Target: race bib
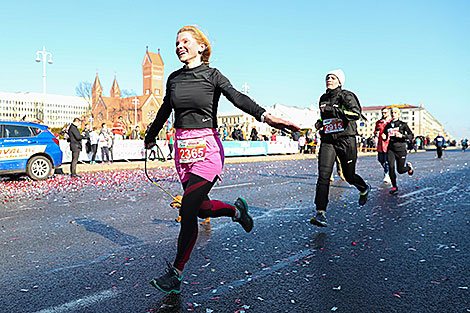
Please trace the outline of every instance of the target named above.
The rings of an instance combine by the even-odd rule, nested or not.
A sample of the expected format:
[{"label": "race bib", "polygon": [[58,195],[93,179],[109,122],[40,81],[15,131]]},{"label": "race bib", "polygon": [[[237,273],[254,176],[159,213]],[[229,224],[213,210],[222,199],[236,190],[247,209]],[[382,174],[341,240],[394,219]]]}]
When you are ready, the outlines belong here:
[{"label": "race bib", "polygon": [[344,125],[342,120],[338,118],[330,118],[332,119],[327,119],[323,120],[323,129],[325,134],[332,133],[334,133],[344,131]]},{"label": "race bib", "polygon": [[396,128],[392,128],[388,129],[388,135],[389,137],[396,136],[397,136],[398,132],[399,134],[399,129],[397,126]]},{"label": "race bib", "polygon": [[177,145],[179,157],[179,163],[191,163],[204,160],[206,153],[206,142],[205,138],[199,138],[195,139],[178,140]]}]

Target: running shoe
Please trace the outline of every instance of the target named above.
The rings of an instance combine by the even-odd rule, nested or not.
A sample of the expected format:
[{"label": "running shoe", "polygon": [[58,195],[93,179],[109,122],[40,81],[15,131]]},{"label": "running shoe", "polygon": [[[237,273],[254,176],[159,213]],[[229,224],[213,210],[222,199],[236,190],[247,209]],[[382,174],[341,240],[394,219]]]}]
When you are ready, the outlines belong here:
[{"label": "running shoe", "polygon": [[181,287],[182,274],[180,278],[176,269],[167,261],[167,272],[160,277],[152,280],[150,284],[159,290],[163,292],[168,294],[173,293],[179,294],[181,291]]},{"label": "running shoe", "polygon": [[327,227],[327,220],[324,211],[317,211],[316,215],[315,216],[311,218],[310,223],[319,227]]},{"label": "running shoe", "polygon": [[411,169],[408,170],[408,173],[410,176],[413,175],[414,171],[413,167],[411,163],[412,162],[407,162],[407,166]]},{"label": "running shoe", "polygon": [[346,181],[345,177],[342,171],[338,171],[338,175],[339,175],[342,181]]},{"label": "running shoe", "polygon": [[246,232],[250,232],[252,230],[253,226],[254,223],[252,218],[248,212],[248,206],[246,200],[240,197],[234,203],[239,212],[239,217],[237,218],[233,217],[232,220],[239,223],[243,228]]},{"label": "running shoe", "polygon": [[398,193],[398,188],[397,187],[393,187],[390,191],[389,193],[393,195],[394,194]]},{"label": "running shoe", "polygon": [[367,202],[368,196],[369,193],[371,189],[371,185],[369,183],[365,183],[367,184],[367,188],[366,191],[360,193],[359,201],[359,205],[363,206]]}]

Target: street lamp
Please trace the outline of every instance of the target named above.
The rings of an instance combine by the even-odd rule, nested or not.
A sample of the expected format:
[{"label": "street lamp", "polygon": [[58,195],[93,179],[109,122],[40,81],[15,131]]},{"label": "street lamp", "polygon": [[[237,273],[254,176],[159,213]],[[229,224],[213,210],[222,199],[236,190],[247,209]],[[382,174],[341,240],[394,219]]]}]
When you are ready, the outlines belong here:
[{"label": "street lamp", "polygon": [[136,96],[132,101],[133,105],[134,103],[135,111],[135,128],[137,125],[137,105],[139,104],[139,100]]},{"label": "street lamp", "polygon": [[43,93],[45,96],[46,92],[46,61],[47,59],[47,63],[51,64],[53,63],[52,59],[52,55],[50,52],[46,52],[46,50],[44,46],[42,51],[38,51],[36,52],[37,54],[36,62],[41,62],[40,55],[42,55],[43,67]]}]

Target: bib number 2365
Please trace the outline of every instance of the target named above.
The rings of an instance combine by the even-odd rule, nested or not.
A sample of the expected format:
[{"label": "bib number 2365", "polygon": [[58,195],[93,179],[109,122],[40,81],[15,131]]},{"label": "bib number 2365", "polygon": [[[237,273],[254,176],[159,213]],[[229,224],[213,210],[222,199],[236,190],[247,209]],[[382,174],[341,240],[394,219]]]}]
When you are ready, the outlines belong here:
[{"label": "bib number 2365", "polygon": [[177,144],[179,157],[179,163],[190,163],[200,161],[205,159],[206,151],[206,142],[204,138],[199,138],[195,139],[178,140]]}]

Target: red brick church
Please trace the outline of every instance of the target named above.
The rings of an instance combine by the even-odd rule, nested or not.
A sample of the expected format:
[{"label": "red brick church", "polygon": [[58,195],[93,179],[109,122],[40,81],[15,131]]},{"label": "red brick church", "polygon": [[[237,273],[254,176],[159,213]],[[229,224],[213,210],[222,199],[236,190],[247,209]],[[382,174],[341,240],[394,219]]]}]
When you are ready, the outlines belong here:
[{"label": "red brick church", "polygon": [[[164,64],[159,51],[156,53],[149,52],[147,47],[142,65],[143,75],[143,95],[124,98],[121,97],[121,92],[116,77],[111,88],[110,97],[103,96],[103,90],[97,74],[92,88],[92,112],[94,119],[93,126],[100,128],[102,123],[106,123],[110,128],[119,117],[122,116],[129,132],[136,124],[140,126],[142,130],[146,129],[147,125],[153,121],[159,108],[162,104],[164,92],[164,83],[163,79],[164,73]],[[137,110],[137,122],[135,119],[135,113]]]}]

